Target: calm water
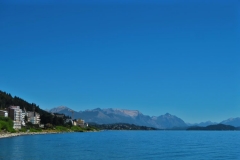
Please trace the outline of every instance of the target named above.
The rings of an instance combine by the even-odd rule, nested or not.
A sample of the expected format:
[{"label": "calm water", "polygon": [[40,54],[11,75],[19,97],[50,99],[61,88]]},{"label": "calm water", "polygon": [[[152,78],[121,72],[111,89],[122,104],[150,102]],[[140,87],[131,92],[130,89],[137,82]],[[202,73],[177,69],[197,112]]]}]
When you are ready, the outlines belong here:
[{"label": "calm water", "polygon": [[238,131],[189,131],[103,131],[101,132],[77,133],[55,134],[44,135],[24,136],[2,139],[0,139],[0,160],[63,160],[67,159],[71,160],[86,159],[156,159],[185,159],[197,160],[204,159],[228,159],[232,160],[236,159],[240,159],[240,132]]}]

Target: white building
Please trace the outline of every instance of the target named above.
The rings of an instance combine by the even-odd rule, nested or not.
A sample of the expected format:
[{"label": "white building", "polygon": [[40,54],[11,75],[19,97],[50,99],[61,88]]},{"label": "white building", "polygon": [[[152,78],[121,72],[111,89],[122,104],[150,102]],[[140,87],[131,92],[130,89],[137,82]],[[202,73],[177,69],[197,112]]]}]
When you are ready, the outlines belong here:
[{"label": "white building", "polygon": [[22,121],[25,121],[25,116],[27,116],[27,111],[26,113],[25,107],[22,112]]},{"label": "white building", "polygon": [[8,117],[8,112],[3,110],[0,110],[0,116],[7,117]]},{"label": "white building", "polygon": [[22,119],[22,126],[25,126],[26,125],[25,120],[25,116],[27,116],[27,113],[25,108],[24,108],[21,115]]},{"label": "white building", "polygon": [[31,122],[33,124],[40,124],[40,119],[41,121],[40,117],[40,114],[36,112],[27,112],[28,122]]},{"label": "white building", "polygon": [[22,117],[22,111],[19,106],[10,106],[8,109],[8,117],[10,117],[13,121],[13,128],[16,129],[21,129]]},{"label": "white building", "polygon": [[76,122],[78,126],[83,127],[88,127],[88,123],[85,123],[85,121],[81,119],[78,119]]}]

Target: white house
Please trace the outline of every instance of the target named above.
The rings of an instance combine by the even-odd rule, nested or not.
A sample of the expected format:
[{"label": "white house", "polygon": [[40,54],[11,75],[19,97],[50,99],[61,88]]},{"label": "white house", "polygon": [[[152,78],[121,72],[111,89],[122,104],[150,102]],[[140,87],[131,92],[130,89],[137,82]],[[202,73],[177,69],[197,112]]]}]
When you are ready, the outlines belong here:
[{"label": "white house", "polygon": [[8,117],[8,112],[3,110],[0,110],[0,116],[7,117]]}]

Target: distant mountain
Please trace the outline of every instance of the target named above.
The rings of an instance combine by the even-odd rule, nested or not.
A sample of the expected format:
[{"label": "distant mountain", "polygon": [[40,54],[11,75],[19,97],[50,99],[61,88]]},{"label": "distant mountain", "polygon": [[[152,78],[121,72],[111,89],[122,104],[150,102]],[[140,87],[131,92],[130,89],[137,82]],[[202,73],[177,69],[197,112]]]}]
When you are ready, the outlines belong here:
[{"label": "distant mountain", "polygon": [[205,127],[211,125],[215,125],[219,123],[208,121],[205,122],[197,123],[192,124],[190,123],[186,124],[189,126],[194,126]]},{"label": "distant mountain", "polygon": [[46,111],[53,113],[58,113],[62,111],[67,111],[65,110],[70,111],[71,111],[71,109],[65,106],[58,106],[60,107],[53,108],[49,110]]},{"label": "distant mountain", "polygon": [[[166,129],[176,127],[185,127],[187,126],[183,120],[175,116],[168,113],[167,114],[156,117],[151,117],[147,115],[143,115],[142,113],[137,110],[114,109],[113,108],[105,109],[95,108],[97,109],[81,111],[78,112],[74,111],[73,119],[78,118],[84,119],[87,122],[91,122],[99,124],[103,124],[124,123],[133,124],[135,125],[153,127],[161,129]],[[49,112],[54,113],[59,113],[64,114],[70,116],[72,116],[72,110],[69,108],[61,106],[61,107],[54,108],[50,110],[49,111]]]},{"label": "distant mountain", "polygon": [[240,127],[240,117],[236,117],[238,118],[230,118],[221,122],[221,124],[231,125],[235,127]]},{"label": "distant mountain", "polygon": [[164,114],[166,115],[162,115],[158,117],[154,117],[153,120],[155,120],[155,121],[158,126],[158,128],[172,128],[179,127],[177,128],[185,127],[188,125],[181,119],[175,116],[168,113]]}]

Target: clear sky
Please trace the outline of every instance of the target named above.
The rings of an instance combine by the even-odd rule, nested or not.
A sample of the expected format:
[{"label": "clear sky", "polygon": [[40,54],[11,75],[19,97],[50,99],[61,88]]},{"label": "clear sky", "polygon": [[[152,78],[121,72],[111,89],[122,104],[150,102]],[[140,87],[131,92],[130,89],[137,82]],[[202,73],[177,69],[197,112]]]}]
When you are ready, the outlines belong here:
[{"label": "clear sky", "polygon": [[34,103],[45,109],[64,105],[77,111],[98,108],[115,108],[139,110],[144,114],[152,116],[158,116],[168,112],[181,118],[186,122],[198,122],[210,120],[218,122],[233,117],[240,117],[240,9],[238,0],[178,1],[171,0],[153,1],[91,1],[51,1],[37,0],[33,2],[29,0],[18,1],[10,0],[1,0],[0,8],[0,89]]}]

